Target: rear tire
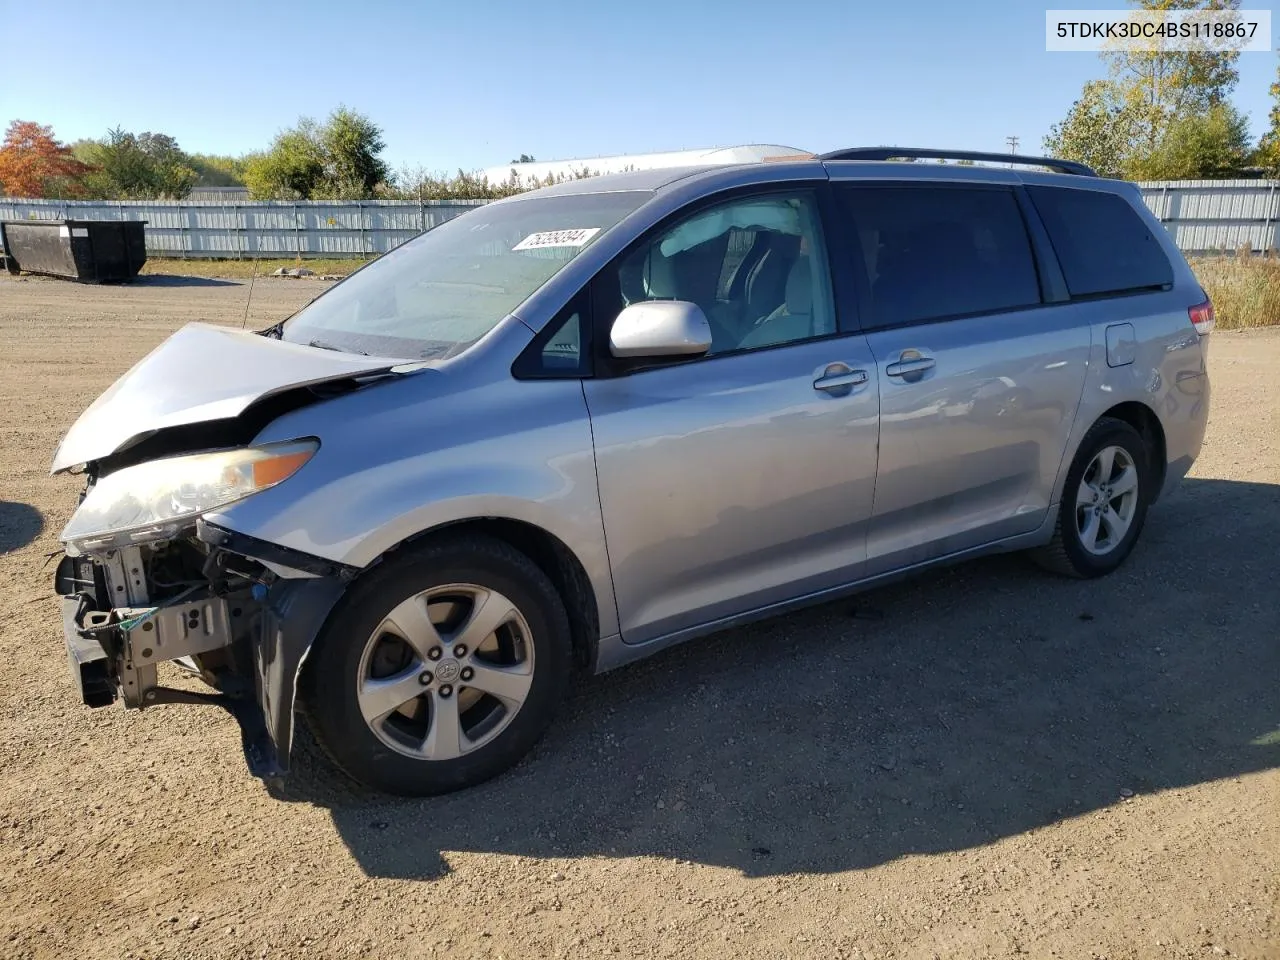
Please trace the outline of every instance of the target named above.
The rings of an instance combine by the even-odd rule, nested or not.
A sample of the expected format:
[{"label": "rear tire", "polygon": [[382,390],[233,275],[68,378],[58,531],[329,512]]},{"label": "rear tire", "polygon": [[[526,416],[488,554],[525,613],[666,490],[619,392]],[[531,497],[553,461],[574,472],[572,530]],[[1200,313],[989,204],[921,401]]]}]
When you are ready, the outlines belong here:
[{"label": "rear tire", "polygon": [[308,659],[301,696],[307,720],[321,746],[338,766],[362,784],[384,792],[416,796],[440,794],[472,786],[500,774],[522,758],[547,728],[566,691],[572,664],[570,629],[564,605],[547,575],[522,553],[494,538],[473,535],[432,541],[379,566],[358,580],[318,637]]},{"label": "rear tire", "polygon": [[1106,575],[1119,567],[1131,552],[1142,529],[1153,488],[1150,456],[1140,433],[1128,423],[1114,418],[1102,418],[1085,434],[1067,474],[1053,538],[1049,544],[1030,553],[1041,567],[1062,575],[1078,578],[1094,578]]}]

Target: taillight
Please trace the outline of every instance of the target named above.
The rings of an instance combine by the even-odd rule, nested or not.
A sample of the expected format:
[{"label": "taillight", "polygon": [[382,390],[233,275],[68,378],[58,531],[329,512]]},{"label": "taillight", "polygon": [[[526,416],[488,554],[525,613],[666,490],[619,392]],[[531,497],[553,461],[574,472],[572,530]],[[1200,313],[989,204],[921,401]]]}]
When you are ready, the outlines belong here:
[{"label": "taillight", "polygon": [[1207,299],[1201,303],[1188,308],[1189,317],[1199,336],[1205,336],[1213,331],[1215,324],[1215,312],[1211,300]]}]

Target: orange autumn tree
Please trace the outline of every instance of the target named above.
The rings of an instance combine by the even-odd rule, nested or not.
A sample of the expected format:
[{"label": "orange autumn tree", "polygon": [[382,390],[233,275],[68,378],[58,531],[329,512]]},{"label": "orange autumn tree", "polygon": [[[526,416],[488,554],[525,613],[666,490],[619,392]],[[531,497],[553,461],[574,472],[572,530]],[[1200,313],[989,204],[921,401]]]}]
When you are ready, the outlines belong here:
[{"label": "orange autumn tree", "polygon": [[14,120],[8,127],[0,151],[0,191],[10,196],[34,198],[82,196],[86,191],[81,179],[94,168],[74,158],[70,147],[60,143],[54,138],[51,126],[42,126],[34,122]]}]

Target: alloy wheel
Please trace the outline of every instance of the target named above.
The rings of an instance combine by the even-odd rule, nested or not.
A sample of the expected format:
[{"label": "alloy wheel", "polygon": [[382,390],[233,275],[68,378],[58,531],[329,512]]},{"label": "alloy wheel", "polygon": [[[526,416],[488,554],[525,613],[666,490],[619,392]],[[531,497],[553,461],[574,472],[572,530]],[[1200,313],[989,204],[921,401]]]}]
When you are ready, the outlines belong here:
[{"label": "alloy wheel", "polygon": [[356,680],[358,706],[371,731],[389,748],[412,758],[435,761],[456,759],[485,745],[507,728],[529,695],[534,672],[534,648],[528,623],[515,605],[502,594],[477,584],[459,583],[433,587],[404,600],[388,613],[365,643]]},{"label": "alloy wheel", "polygon": [[1080,542],[1086,551],[1099,557],[1108,554],[1121,543],[1133,523],[1139,502],[1139,477],[1137,468],[1130,454],[1121,446],[1111,445],[1099,450],[1085,470],[1077,491],[1075,517]]}]

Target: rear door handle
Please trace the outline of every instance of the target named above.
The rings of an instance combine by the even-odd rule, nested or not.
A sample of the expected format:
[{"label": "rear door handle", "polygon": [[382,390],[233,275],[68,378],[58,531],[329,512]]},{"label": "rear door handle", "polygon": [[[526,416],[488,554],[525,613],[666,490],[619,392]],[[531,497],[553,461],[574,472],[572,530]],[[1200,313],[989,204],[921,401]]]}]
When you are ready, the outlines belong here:
[{"label": "rear door handle", "polygon": [[834,370],[829,367],[830,372],[816,378],[813,382],[813,386],[817,391],[832,392],[847,391],[853,387],[864,384],[868,381],[868,373],[864,370],[852,370],[841,364],[833,364]]},{"label": "rear door handle", "polygon": [[929,357],[919,356],[898,361],[887,366],[885,372],[887,376],[905,378],[920,375],[935,367],[935,360]]}]

